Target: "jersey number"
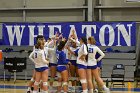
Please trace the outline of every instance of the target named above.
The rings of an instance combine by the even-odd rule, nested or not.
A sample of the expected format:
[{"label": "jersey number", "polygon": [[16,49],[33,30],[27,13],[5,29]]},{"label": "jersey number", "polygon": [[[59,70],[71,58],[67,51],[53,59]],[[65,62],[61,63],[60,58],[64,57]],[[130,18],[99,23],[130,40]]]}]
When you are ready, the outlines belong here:
[{"label": "jersey number", "polygon": [[89,53],[93,53],[93,48],[89,48],[88,51]]},{"label": "jersey number", "polygon": [[35,53],[35,58],[37,58],[37,53]]}]

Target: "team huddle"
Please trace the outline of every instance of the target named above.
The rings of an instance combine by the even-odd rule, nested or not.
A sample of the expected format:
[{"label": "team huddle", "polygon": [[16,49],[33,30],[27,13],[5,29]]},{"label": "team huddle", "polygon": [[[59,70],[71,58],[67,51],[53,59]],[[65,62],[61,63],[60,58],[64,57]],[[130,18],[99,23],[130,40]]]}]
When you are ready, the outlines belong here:
[{"label": "team huddle", "polygon": [[[98,93],[99,88],[104,90],[106,93],[110,93],[110,92],[109,88],[107,88],[100,76],[101,59],[106,55],[96,46],[96,42],[94,38],[95,37],[89,37],[88,39],[85,37],[80,38],[78,42],[78,37],[74,34],[73,34],[67,39],[62,36],[62,34],[60,34],[56,33],[52,38],[50,38],[46,41],[44,37],[42,35],[38,35],[36,45],[35,45],[32,53],[30,54],[29,58],[33,63],[34,61],[35,68],[33,76],[30,82],[29,81],[28,93],[32,92],[31,91],[31,87],[33,86],[33,93],[38,93],[39,86],[41,89],[41,93],[49,93],[49,89],[48,86],[52,86],[56,76],[58,77],[57,80],[58,81],[57,86],[57,92],[55,93],[61,93],[63,90],[63,93],[71,93],[75,93],[75,87],[78,83],[79,80],[82,87],[82,93]],[[72,81],[72,86],[71,92],[68,91],[68,82],[70,78]],[[48,77],[50,72],[50,77],[49,82],[48,84]],[[96,86],[95,80],[97,84]],[[97,86],[98,86],[98,89],[97,90]]]}]

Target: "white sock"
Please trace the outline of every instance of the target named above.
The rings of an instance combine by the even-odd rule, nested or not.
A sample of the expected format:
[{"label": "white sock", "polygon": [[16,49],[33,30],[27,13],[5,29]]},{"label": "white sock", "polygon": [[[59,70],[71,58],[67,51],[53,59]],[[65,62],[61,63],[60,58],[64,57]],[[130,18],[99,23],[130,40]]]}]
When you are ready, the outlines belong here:
[{"label": "white sock", "polygon": [[86,89],[87,90],[83,90],[83,93],[88,93],[88,90]]},{"label": "white sock", "polygon": [[32,88],[28,87],[27,91],[30,91],[31,89]]},{"label": "white sock", "polygon": [[39,91],[33,91],[33,93],[37,93]]},{"label": "white sock", "polygon": [[94,93],[93,90],[94,89],[89,89],[89,93]]},{"label": "white sock", "polygon": [[108,88],[104,85],[103,88],[106,92],[106,93],[110,93],[110,89]]},{"label": "white sock", "polygon": [[93,91],[98,93],[98,89],[96,89]]},{"label": "white sock", "polygon": [[103,84],[103,88],[104,90],[108,89],[105,84],[104,86]]}]

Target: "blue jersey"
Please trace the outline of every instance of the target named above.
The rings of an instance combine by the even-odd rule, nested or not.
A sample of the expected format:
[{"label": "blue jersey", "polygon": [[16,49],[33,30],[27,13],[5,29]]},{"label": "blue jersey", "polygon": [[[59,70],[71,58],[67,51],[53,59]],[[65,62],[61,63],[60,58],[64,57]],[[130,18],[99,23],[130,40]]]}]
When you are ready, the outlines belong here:
[{"label": "blue jersey", "polygon": [[64,65],[68,63],[66,60],[66,53],[63,51],[57,51],[59,50],[56,51],[57,57],[57,65]]}]

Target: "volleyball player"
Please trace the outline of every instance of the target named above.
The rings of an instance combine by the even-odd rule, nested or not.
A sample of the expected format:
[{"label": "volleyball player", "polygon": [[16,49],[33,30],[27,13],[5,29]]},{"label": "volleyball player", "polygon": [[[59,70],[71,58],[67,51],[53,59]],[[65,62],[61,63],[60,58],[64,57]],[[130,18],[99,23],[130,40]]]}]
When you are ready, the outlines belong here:
[{"label": "volleyball player", "polygon": [[42,80],[43,84],[42,89],[44,93],[48,93],[48,66],[49,62],[50,61],[46,60],[47,55],[46,57],[47,54],[44,49],[44,41],[42,40],[38,40],[37,43],[36,47],[35,45],[35,50],[31,53],[29,57],[31,61],[32,60],[34,62],[35,66],[35,72],[36,70],[35,74],[35,78],[34,87],[33,93],[38,93],[38,87],[40,83],[40,80]]},{"label": "volleyball player", "polygon": [[[31,80],[29,82],[27,92],[28,93],[32,92],[30,91],[33,90],[33,87],[35,79],[35,72],[37,71],[33,70],[33,74]],[[38,35],[36,38],[36,42],[38,42],[38,40],[43,40],[45,43],[45,39],[43,35]],[[35,45],[33,48],[33,52],[35,49]]]},{"label": "volleyball player", "polygon": [[53,86],[53,83],[55,79],[56,74],[57,60],[56,53],[56,49],[55,40],[52,38],[48,44],[46,45],[48,48],[48,53],[49,63],[50,61],[49,65],[50,77],[51,75],[50,82],[50,86]]},{"label": "volleyball player", "polygon": [[[65,42],[64,41],[60,41],[59,45],[58,45],[56,53],[57,53],[57,60],[58,58],[57,65],[57,70],[60,74],[62,79],[62,84],[59,85],[63,85],[62,86],[64,93],[67,93],[68,91],[68,72],[67,67],[68,61],[66,61],[66,53],[64,51],[65,46]],[[60,91],[61,90],[57,91],[60,92]]]},{"label": "volleyball player", "polygon": [[79,78],[82,85],[82,88],[83,92],[81,93],[88,93],[87,84],[86,74],[87,64],[87,39],[84,37],[80,39],[80,43],[77,38],[75,41],[73,38],[70,38],[70,40],[74,41],[72,42],[76,42],[76,43],[81,45],[78,51],[78,54],[77,60],[76,64],[77,62],[78,74]]},{"label": "volleyball player", "polygon": [[71,90],[71,92],[75,92],[76,80],[77,74],[78,74],[77,70],[77,66],[76,59],[77,61],[77,56],[75,52],[76,50],[77,52],[78,47],[77,49],[76,43],[71,41],[71,47],[67,47],[67,48],[70,53],[70,59],[69,60],[71,63],[69,67],[70,71],[70,75],[72,78],[71,77],[72,82],[72,86],[73,86]]},{"label": "volleyball player", "polygon": [[[110,92],[109,88],[106,87],[103,81],[100,77],[99,72],[97,66],[97,62],[98,62],[106,55],[96,46],[95,45],[96,41],[95,41],[94,37],[89,37],[88,40],[88,62],[87,73],[87,77],[89,89],[89,93],[93,93],[93,88],[94,88],[92,80],[93,80],[92,77],[94,77],[96,81],[99,85],[101,87],[105,90],[106,93],[110,93]],[[97,60],[95,57],[95,56],[97,52],[101,55]]]}]

